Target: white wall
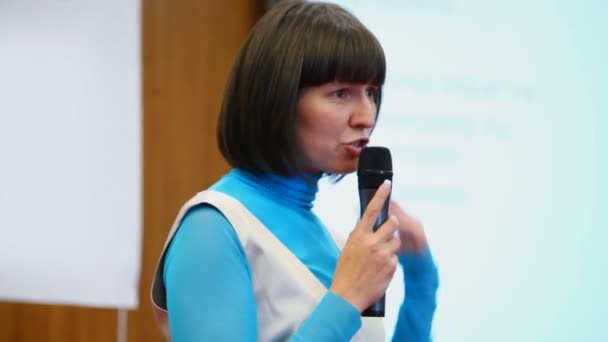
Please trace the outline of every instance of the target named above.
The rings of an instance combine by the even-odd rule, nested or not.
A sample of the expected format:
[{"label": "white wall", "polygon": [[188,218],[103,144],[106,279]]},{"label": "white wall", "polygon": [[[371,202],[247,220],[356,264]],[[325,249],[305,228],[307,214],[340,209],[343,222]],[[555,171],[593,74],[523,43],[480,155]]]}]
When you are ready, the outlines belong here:
[{"label": "white wall", "polygon": [[138,0],[86,1],[10,1],[0,1],[0,300],[132,308],[137,305],[137,289],[139,278],[141,233],[141,144],[140,9]]},{"label": "white wall", "polygon": [[[608,27],[603,23],[606,4],[598,2],[448,0],[422,1],[342,1],[380,38],[388,58],[388,74],[380,120],[371,143],[391,148],[395,166],[394,196],[424,222],[440,270],[441,282],[434,331],[435,341],[608,341],[608,333],[599,320],[608,316],[606,230],[606,147],[606,108],[608,47],[603,43]],[[346,233],[354,226],[358,213],[356,176],[350,176],[336,186],[324,185],[315,208],[329,225]],[[389,289],[388,331],[390,336],[403,289],[399,273]]]}]

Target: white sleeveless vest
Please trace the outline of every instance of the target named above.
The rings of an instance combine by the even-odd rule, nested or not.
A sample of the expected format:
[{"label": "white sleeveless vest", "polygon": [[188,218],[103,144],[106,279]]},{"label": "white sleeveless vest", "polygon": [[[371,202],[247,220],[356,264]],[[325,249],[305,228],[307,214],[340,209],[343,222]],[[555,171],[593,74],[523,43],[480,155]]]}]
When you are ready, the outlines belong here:
[{"label": "white sleeveless vest", "polygon": [[[170,341],[168,325],[165,289],[163,283],[163,266],[166,250],[182,219],[190,208],[203,203],[207,203],[213,206],[223,214],[234,228],[243,247],[249,264],[255,296],[258,330],[257,341],[285,341],[289,339],[322,299],[328,290],[300,260],[290,251],[247,209],[235,198],[220,192],[208,190],[199,193],[182,206],[169,234],[159,260],[154,276],[151,294],[157,320],[166,336]],[[350,341],[369,342],[384,341],[384,326],[382,318],[362,317],[362,327]],[[339,239],[332,233],[340,250],[344,241]]]}]

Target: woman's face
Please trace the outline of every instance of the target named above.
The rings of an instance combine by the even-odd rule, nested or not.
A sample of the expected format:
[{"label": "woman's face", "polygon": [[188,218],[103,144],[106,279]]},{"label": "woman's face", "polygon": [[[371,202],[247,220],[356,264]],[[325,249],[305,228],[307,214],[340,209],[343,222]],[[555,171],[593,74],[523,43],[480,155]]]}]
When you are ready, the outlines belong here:
[{"label": "woman's face", "polygon": [[319,86],[305,88],[301,90],[297,109],[296,132],[300,150],[299,165],[304,171],[314,173],[322,172],[347,174],[356,171],[360,152],[367,145],[371,129],[375,123],[377,108],[374,98],[378,91],[378,87],[370,84],[358,84],[333,82]]}]

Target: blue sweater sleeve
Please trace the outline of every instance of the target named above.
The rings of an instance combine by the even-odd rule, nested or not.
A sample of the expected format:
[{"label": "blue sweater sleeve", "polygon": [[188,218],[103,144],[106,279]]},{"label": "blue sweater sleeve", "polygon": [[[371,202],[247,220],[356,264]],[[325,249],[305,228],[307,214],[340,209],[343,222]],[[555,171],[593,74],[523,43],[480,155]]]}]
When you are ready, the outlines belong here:
[{"label": "blue sweater sleeve", "polygon": [[[164,280],[167,293],[167,302],[171,334],[173,342],[208,341],[255,341],[257,337],[256,307],[250,271],[245,253],[233,228],[221,213],[206,205],[201,205],[189,210],[168,249],[164,266]],[[349,341],[361,326],[360,314],[354,306],[329,291],[292,337],[290,341]]]},{"label": "blue sweater sleeve", "polygon": [[419,255],[410,254],[406,255],[400,255],[399,260],[403,268],[405,288],[405,298],[400,310],[392,341],[397,342],[407,341],[410,342],[426,342],[431,341],[431,330],[433,317],[436,306],[436,292],[438,288],[439,282],[437,269],[429,249],[424,252]]}]

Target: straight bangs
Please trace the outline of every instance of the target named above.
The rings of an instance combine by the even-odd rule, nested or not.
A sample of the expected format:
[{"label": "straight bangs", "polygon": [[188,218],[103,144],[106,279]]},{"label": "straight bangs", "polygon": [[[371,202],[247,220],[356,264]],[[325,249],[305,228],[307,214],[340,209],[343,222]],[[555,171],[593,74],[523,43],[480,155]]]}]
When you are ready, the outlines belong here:
[{"label": "straight bangs", "polygon": [[336,81],[347,83],[369,83],[381,88],[385,81],[386,63],[384,52],[379,42],[363,25],[358,22],[336,20],[331,22],[313,24],[309,34],[312,39],[307,43],[308,47],[304,49],[304,53],[300,83],[300,89],[312,86],[316,86]]}]

